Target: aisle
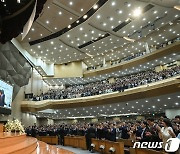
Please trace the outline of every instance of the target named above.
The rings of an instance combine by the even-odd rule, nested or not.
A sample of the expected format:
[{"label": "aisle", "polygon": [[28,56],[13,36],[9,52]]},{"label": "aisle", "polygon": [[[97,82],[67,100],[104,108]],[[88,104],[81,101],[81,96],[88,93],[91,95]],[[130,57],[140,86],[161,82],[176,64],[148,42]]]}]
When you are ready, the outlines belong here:
[{"label": "aisle", "polygon": [[[58,148],[62,148],[63,149],[68,150],[75,153],[76,154],[91,154],[88,150],[84,150],[77,148],[75,148],[68,146],[57,145]],[[94,152],[96,153],[92,153],[95,154],[101,154],[97,152]]]}]

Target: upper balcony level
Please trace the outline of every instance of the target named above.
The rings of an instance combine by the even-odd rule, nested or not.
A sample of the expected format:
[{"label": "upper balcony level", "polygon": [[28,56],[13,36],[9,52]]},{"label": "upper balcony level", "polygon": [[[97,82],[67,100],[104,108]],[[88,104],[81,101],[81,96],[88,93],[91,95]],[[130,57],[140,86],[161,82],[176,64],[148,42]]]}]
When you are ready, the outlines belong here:
[{"label": "upper balcony level", "polygon": [[24,101],[21,103],[21,107],[22,111],[25,111],[34,112],[46,109],[62,109],[69,108],[82,107],[100,105],[116,103],[119,103],[133,100],[147,98],[164,95],[167,94],[178,92],[180,92],[180,76],[178,75],[179,76],[171,77],[171,78],[152,83],[128,89],[125,89],[124,92],[115,92],[104,94],[92,96],[76,98],[68,99],[57,100],[53,100],[33,101]]},{"label": "upper balcony level", "polygon": [[88,70],[83,73],[84,77],[90,77],[104,74],[114,72],[121,70],[126,69],[133,67],[135,67],[141,64],[148,63],[150,61],[156,60],[157,59],[168,55],[174,53],[179,53],[180,45],[180,41],[176,41],[178,42],[175,42],[166,46],[164,45],[163,47],[152,52],[147,53],[127,61],[122,61],[119,63],[112,65],[110,65],[106,67],[100,67],[96,69],[92,70]]}]

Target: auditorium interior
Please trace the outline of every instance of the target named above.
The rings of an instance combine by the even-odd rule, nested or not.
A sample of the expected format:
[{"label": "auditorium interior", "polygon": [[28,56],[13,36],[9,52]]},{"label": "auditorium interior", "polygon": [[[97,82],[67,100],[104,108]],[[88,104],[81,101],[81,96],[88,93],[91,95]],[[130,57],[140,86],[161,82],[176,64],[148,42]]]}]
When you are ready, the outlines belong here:
[{"label": "auditorium interior", "polygon": [[88,154],[92,153],[99,154],[157,154],[180,153],[180,26],[180,0],[174,0],[0,0],[0,154]]}]

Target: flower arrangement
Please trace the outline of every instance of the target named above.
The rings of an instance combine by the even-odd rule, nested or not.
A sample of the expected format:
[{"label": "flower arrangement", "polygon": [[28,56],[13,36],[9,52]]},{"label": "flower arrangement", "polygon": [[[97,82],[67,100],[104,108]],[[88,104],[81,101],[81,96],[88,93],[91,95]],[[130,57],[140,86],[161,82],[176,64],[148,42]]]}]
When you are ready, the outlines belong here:
[{"label": "flower arrangement", "polygon": [[5,124],[5,131],[10,132],[17,132],[24,133],[25,132],[24,128],[21,123],[18,119],[16,119],[12,121],[7,120],[9,121]]}]

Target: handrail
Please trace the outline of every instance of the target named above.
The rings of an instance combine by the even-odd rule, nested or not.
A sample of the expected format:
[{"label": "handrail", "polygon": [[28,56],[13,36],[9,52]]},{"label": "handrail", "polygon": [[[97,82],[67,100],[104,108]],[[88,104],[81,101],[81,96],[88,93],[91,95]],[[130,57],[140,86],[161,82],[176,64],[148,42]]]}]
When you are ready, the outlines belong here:
[{"label": "handrail", "polygon": [[53,100],[33,101],[23,101],[21,104],[21,109],[24,111],[28,111],[33,112],[37,111],[51,108],[54,109],[61,109],[66,108],[81,107],[90,106],[107,104],[112,103],[118,103],[132,100],[137,99],[141,99],[149,97],[153,97],[167,94],[172,93],[179,92],[180,90],[180,85],[179,87],[180,81],[180,75],[175,77],[174,77],[160,81],[153,83],[148,84],[126,90],[123,92],[116,92],[105,94],[93,96],[69,99],[57,100]]}]

